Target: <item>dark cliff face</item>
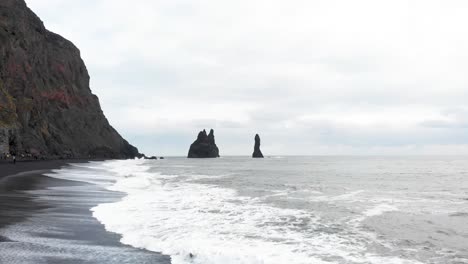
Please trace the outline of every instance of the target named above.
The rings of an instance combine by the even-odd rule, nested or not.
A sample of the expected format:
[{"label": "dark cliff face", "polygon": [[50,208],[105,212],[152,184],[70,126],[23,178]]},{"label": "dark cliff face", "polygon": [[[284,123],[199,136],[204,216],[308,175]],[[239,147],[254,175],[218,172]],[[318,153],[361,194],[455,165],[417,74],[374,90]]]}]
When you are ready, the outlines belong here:
[{"label": "dark cliff face", "polygon": [[50,158],[65,157],[132,158],[138,155],[138,150],[123,139],[109,123],[102,111],[98,99],[90,90],[88,72],[80,56],[80,51],[69,41],[47,30],[40,19],[28,8],[23,0],[0,0],[0,152],[29,153]]},{"label": "dark cliff face", "polygon": [[260,137],[258,134],[255,136],[255,140],[254,151],[252,157],[255,158],[264,158],[264,157],[260,149],[261,142]]},{"label": "dark cliff face", "polygon": [[206,130],[200,131],[196,140],[190,147],[189,153],[188,154],[188,158],[218,158],[219,156],[219,150],[215,143],[214,132],[213,128],[207,136]]}]

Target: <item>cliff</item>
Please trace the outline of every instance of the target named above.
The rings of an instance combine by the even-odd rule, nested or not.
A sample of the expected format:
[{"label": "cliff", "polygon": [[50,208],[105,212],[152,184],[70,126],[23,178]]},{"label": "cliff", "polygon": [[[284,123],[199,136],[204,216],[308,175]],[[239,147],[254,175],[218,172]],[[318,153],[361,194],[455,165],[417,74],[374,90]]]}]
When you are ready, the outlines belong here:
[{"label": "cliff", "polygon": [[217,146],[216,145],[214,135],[214,131],[212,128],[208,136],[205,129],[199,133],[197,138],[190,147],[188,155],[188,158],[218,158],[219,156],[219,150]]},{"label": "cliff", "polygon": [[79,51],[71,42],[58,35],[47,30],[40,19],[28,8],[23,0],[0,0],[0,152],[10,152],[20,154],[30,154],[48,158],[68,157],[81,158],[95,157],[100,158],[132,158],[138,155],[138,150],[121,137],[108,121],[102,112],[98,98],[90,91],[88,73]]}]

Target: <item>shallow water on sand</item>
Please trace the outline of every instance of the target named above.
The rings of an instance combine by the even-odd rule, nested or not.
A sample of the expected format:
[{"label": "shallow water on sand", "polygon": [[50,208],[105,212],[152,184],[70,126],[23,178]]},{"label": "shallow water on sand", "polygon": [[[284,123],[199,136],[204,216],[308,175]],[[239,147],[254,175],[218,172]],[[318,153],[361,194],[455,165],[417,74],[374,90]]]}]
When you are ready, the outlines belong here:
[{"label": "shallow water on sand", "polygon": [[[29,173],[25,172],[23,176],[14,176],[9,179],[9,187],[16,186],[22,186],[28,190],[19,190],[15,188],[0,193],[0,264],[125,264],[163,264],[170,263],[170,258],[157,253],[137,249],[119,243],[120,236],[106,231],[102,225],[93,217],[89,209],[99,204],[115,202],[121,199],[122,194],[111,192],[102,188],[101,186],[72,181],[60,180],[43,176],[39,173]],[[0,187],[5,187],[5,182],[2,182]],[[67,171],[67,168],[59,172]]]},{"label": "shallow water on sand", "polygon": [[105,225],[107,230],[123,235],[121,243],[170,255],[173,263],[418,263],[468,263],[468,161],[459,157],[277,157],[262,159],[228,157],[211,160],[192,160],[177,158],[155,161],[136,160],[99,162],[77,165],[73,168],[60,171],[58,175],[65,178],[76,178],[127,194],[121,201],[101,204],[92,209],[94,216]]}]

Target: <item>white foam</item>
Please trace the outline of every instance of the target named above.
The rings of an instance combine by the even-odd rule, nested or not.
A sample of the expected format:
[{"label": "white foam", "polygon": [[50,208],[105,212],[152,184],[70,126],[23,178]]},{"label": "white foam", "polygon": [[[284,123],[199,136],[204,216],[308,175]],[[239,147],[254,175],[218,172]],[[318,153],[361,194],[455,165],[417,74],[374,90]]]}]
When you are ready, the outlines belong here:
[{"label": "white foam", "polygon": [[[354,202],[359,200],[361,199],[351,199],[359,195],[365,191],[363,190],[356,190],[358,191],[354,191],[347,193],[339,195],[331,196],[319,195],[321,196],[311,196],[310,195],[309,200],[314,201],[327,202],[325,201],[332,202],[340,201],[349,202]],[[322,193],[320,192],[314,192],[320,194]]]},{"label": "white foam", "polygon": [[395,206],[387,204],[380,204],[376,206],[365,211],[363,214],[368,217],[372,217],[376,216],[381,215],[387,212],[398,211],[399,209]]},{"label": "white foam", "polygon": [[[418,263],[413,261],[390,257],[372,255],[368,254],[366,244],[357,232],[340,233],[324,232],[315,232],[314,230],[326,227],[318,214],[309,211],[279,208],[261,203],[261,199],[253,199],[241,196],[234,190],[206,184],[200,184],[193,180],[200,179],[202,175],[197,175],[193,178],[162,175],[148,172],[149,168],[144,161],[119,161],[100,164],[100,169],[105,168],[118,180],[110,189],[128,194],[121,202],[102,204],[92,209],[94,216],[105,225],[106,229],[122,235],[121,243],[170,255],[174,264],[199,263],[209,264],[230,263],[289,263],[293,264],[316,263]],[[362,193],[358,191],[336,198],[342,200]],[[384,207],[366,213],[374,215],[389,209]]]},{"label": "white foam", "polygon": [[[284,234],[280,229],[268,229],[266,223],[271,222],[283,223],[287,221],[292,223],[292,215],[302,213],[268,207],[259,207],[251,203],[246,199],[235,198],[233,191],[208,187],[202,188],[193,184],[174,184],[170,183],[141,193],[133,193],[117,204],[109,204],[101,205],[93,209],[95,217],[102,221],[110,231],[123,234],[122,243],[165,253],[172,256],[173,263],[308,263],[312,256],[301,252],[294,253],[294,246],[283,245],[287,242],[297,243],[300,234]],[[325,263],[325,262],[315,258],[315,263]],[[226,201],[230,199],[235,200],[235,205]],[[188,258],[190,253],[194,254],[195,258]],[[151,199],[152,203],[144,203]]]},{"label": "white foam", "polygon": [[[69,164],[72,166],[51,171],[53,172],[44,175],[60,179],[84,182],[97,185],[112,190],[119,191],[113,186],[117,184],[127,184],[130,189],[132,180],[125,182],[125,179],[133,177],[137,177],[142,173],[144,174],[150,167],[145,164],[145,160],[115,160],[111,161],[104,161],[85,163]],[[133,184],[142,185],[141,181],[135,181]],[[134,188],[142,188],[142,186],[137,186]]]}]

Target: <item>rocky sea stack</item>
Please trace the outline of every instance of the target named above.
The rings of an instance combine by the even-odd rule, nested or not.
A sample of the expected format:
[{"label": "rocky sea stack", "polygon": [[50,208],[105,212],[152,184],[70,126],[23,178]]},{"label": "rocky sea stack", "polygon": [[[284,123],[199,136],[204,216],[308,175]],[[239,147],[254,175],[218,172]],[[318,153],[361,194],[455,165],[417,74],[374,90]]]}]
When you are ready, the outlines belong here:
[{"label": "rocky sea stack", "polygon": [[207,136],[206,130],[199,132],[198,136],[194,143],[190,146],[190,149],[188,154],[188,158],[218,158],[219,156],[219,150],[215,143],[214,132],[212,128]]},{"label": "rocky sea stack", "polygon": [[255,158],[264,158],[264,157],[260,149],[261,142],[260,137],[258,134],[256,134],[255,139],[254,151],[252,157]]},{"label": "rocky sea stack", "polygon": [[58,35],[47,30],[40,19],[28,8],[24,0],[0,0],[0,154],[8,152],[43,158],[133,158],[139,154],[137,149],[124,140],[110,124],[104,115],[97,97],[90,91],[88,73],[79,51],[71,42]]}]

